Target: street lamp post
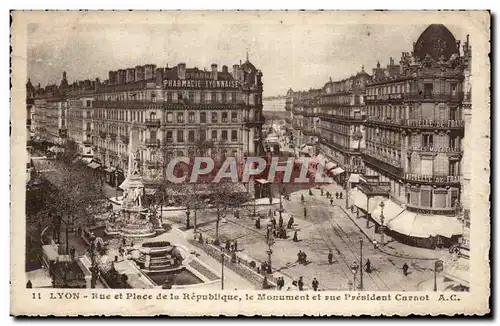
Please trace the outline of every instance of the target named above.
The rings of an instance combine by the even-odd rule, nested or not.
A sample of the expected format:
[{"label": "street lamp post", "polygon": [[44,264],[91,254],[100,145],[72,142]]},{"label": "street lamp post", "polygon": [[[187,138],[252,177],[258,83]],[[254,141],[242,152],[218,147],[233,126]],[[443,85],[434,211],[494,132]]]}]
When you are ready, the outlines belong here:
[{"label": "street lamp post", "polygon": [[118,200],[118,169],[119,168],[115,167],[114,176],[115,174],[115,199]]},{"label": "street lamp post", "polygon": [[272,231],[272,225],[270,222],[267,226],[267,242],[268,248],[267,252],[268,258],[268,268],[270,273],[272,273],[272,255],[273,251],[272,250],[272,246],[274,243],[274,239]]},{"label": "street lamp post", "polygon": [[360,282],[359,289],[362,290],[363,290],[363,239],[361,238],[359,239],[360,247]]},{"label": "street lamp post", "polygon": [[383,246],[385,244],[384,239],[385,230],[384,221],[384,217],[383,213],[384,207],[385,206],[384,202],[381,202],[379,206],[381,207],[381,216],[380,214],[381,224],[380,228],[381,236],[381,245]]},{"label": "street lamp post", "polygon": [[221,250],[221,290],[224,290],[224,263],[225,257],[224,252],[222,247]]},{"label": "street lamp post", "polygon": [[190,212],[189,208],[187,208],[186,213],[186,230],[190,229]]}]

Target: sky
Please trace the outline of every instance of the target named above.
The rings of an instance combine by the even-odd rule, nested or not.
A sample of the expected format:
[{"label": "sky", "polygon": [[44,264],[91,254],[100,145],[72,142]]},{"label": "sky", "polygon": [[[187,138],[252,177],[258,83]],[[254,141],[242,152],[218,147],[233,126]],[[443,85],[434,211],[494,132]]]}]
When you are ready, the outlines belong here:
[{"label": "sky", "polygon": [[[187,67],[210,68],[211,63],[217,63],[220,71],[225,64],[232,72],[232,65],[246,60],[247,50],[250,61],[263,72],[264,96],[284,95],[288,89],[301,90],[323,86],[330,79],[339,80],[359,72],[363,64],[366,72],[371,73],[378,60],[384,67],[392,56],[398,63],[402,52],[412,52],[412,45],[428,25],[393,25],[373,24],[369,25],[351,24],[343,25],[338,22],[330,24],[300,25],[252,24],[239,22],[232,24],[216,23],[207,28],[205,24],[116,24],[112,25],[94,24],[56,24],[30,24],[28,28],[28,75],[33,85],[40,83],[42,87],[48,84],[60,82],[63,70],[67,72],[69,82],[86,79],[107,79],[108,71],[152,63],[159,67],[174,66],[181,62],[187,63]],[[466,34],[459,27],[447,25],[457,40],[465,40]]]}]

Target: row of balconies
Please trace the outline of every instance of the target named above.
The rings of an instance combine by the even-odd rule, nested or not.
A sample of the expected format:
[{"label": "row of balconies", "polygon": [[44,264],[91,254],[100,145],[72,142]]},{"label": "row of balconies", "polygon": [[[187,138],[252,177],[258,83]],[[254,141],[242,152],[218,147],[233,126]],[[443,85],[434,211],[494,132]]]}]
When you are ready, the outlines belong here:
[{"label": "row of balconies", "polygon": [[367,123],[382,124],[390,126],[402,127],[406,128],[427,129],[460,129],[464,128],[464,120],[443,120],[421,119],[392,119],[389,117],[367,117]]},{"label": "row of balconies", "polygon": [[392,94],[372,95],[365,95],[365,103],[390,102],[413,101],[421,101],[456,102],[461,102],[464,98],[464,92],[457,92],[453,93],[449,92],[411,92],[407,93],[396,93]]},{"label": "row of balconies", "polygon": [[461,183],[461,176],[457,175],[427,175],[411,173],[406,173],[401,169],[401,165],[398,160],[388,159],[377,154],[367,151],[363,151],[363,158],[364,162],[373,166],[381,169],[397,178],[401,179],[407,182],[412,182],[424,184],[441,185],[449,185]]}]

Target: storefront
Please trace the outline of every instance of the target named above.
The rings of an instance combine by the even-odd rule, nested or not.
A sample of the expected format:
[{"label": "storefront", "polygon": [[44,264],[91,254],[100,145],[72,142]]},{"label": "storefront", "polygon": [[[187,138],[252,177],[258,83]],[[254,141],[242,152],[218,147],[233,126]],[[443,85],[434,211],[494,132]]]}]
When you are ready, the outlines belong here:
[{"label": "storefront", "polygon": [[462,225],[455,217],[442,215],[425,215],[410,211],[391,200],[385,200],[383,207],[379,206],[375,210],[371,212],[372,219],[376,222],[378,226],[383,226],[385,233],[400,242],[412,246],[433,249],[444,247],[449,247],[457,243],[462,234]]}]

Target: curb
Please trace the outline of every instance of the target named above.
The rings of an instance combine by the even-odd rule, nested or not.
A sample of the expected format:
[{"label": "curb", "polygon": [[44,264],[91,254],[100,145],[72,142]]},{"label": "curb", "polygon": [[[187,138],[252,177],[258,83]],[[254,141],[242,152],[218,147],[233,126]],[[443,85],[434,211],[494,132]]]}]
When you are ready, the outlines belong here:
[{"label": "curb", "polygon": [[[380,246],[377,246],[376,249],[381,252],[389,256],[406,259],[422,260],[429,261],[435,260],[438,258],[418,257],[411,257],[413,256],[399,254],[391,253],[386,250],[381,249]],[[356,226],[365,236],[367,238],[372,242],[373,240],[367,233],[364,229],[359,226],[355,221],[346,211],[342,206],[338,205],[337,205],[344,213]]]}]

